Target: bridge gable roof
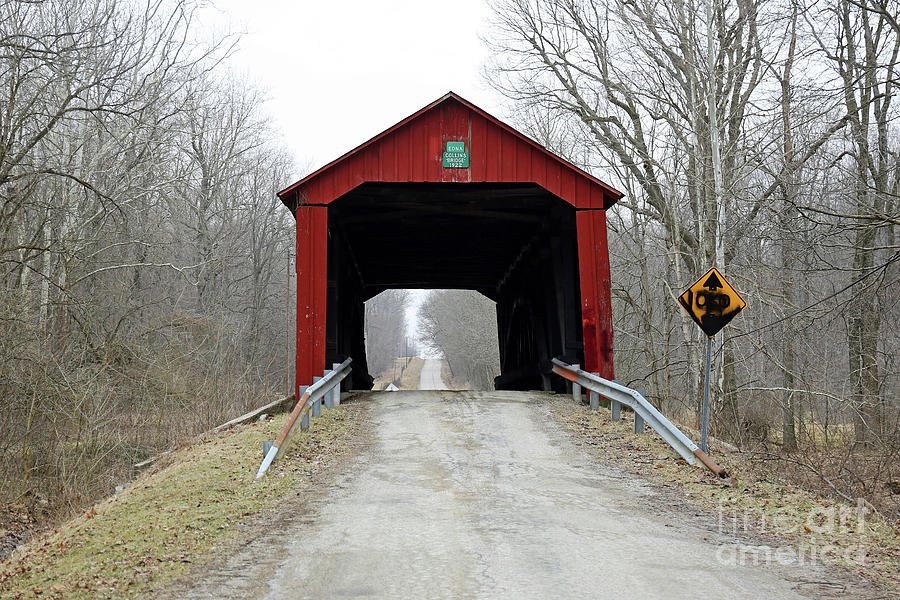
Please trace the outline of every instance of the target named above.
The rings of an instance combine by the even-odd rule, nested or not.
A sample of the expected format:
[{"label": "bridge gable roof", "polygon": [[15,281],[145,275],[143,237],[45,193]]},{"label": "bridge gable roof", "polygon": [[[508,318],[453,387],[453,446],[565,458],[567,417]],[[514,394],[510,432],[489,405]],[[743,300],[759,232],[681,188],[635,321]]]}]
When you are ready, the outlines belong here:
[{"label": "bridge gable roof", "polygon": [[[577,167],[453,92],[449,93],[278,193],[279,199],[293,210],[297,205],[326,205],[362,184],[369,182],[399,183],[534,183],[579,209],[606,209],[624,195],[597,178]],[[443,168],[441,159],[447,142],[463,142],[469,155],[469,168]]]}]

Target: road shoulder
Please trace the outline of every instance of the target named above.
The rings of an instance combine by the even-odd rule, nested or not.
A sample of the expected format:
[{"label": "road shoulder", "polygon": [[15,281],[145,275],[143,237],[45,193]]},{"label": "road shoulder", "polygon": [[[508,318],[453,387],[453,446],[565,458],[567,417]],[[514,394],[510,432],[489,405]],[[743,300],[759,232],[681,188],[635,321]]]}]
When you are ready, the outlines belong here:
[{"label": "road shoulder", "polygon": [[[691,467],[671,451],[654,432],[636,436],[631,430],[630,414],[624,413],[622,422],[613,423],[604,409],[593,413],[567,395],[549,395],[545,407],[547,417],[558,425],[571,441],[604,471],[639,480],[637,499],[641,509],[667,518],[667,526],[696,528],[708,532],[709,543],[718,543],[717,557],[738,564],[757,564],[770,569],[781,569],[799,594],[813,598],[877,599],[891,597],[899,591],[891,577],[894,565],[900,564],[900,555],[896,551],[897,537],[890,544],[891,526],[874,519],[867,521],[863,537],[844,531],[831,532],[821,517],[839,512],[834,503],[797,489],[754,480],[743,471],[737,458],[716,455],[736,478],[735,484],[723,482],[707,471]],[[846,527],[836,518],[837,528]]]},{"label": "road shoulder", "polygon": [[[340,443],[319,454],[303,473],[304,481],[273,506],[238,523],[236,533],[225,543],[209,551],[193,568],[164,589],[152,594],[153,599],[178,600],[240,598],[249,600],[263,597],[268,591],[268,585],[275,572],[288,556],[288,547],[292,533],[299,532],[314,519],[319,506],[336,490],[346,486],[358,457],[372,443],[372,429],[368,426],[370,411],[367,393],[361,393],[340,407],[354,423],[352,433],[341,437]],[[287,464],[294,462],[307,462],[310,457],[305,449],[295,447],[281,460]],[[283,471],[277,462],[266,476],[281,477]]]}]

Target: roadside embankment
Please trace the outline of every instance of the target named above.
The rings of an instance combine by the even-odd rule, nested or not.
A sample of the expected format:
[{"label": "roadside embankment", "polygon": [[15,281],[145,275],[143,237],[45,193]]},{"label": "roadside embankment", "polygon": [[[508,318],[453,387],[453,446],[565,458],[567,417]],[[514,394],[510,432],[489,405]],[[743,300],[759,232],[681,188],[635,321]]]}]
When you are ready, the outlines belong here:
[{"label": "roadside embankment", "polygon": [[382,390],[392,383],[400,390],[414,390],[418,389],[420,374],[424,364],[424,359],[417,357],[395,358],[393,369],[379,375],[375,378],[373,390]]},{"label": "roadside embankment", "polygon": [[313,419],[309,432],[295,432],[291,448],[262,481],[252,483],[261,458],[263,440],[273,440],[283,425],[287,415],[217,433],[208,433],[195,443],[165,456],[152,472],[142,475],[114,496],[96,504],[84,514],[19,549],[0,564],[0,597],[14,599],[37,598],[132,598],[155,593],[202,561],[219,545],[229,542],[238,523],[252,518],[310,486],[317,473],[347,458],[350,446],[346,441],[357,435],[367,409],[365,404],[351,402],[333,410],[323,410],[321,418]]},{"label": "roadside embankment", "polygon": [[713,457],[732,477],[725,482],[704,469],[690,468],[648,427],[645,434],[633,434],[630,413],[623,412],[621,421],[612,422],[609,410],[591,411],[566,396],[558,396],[549,403],[550,415],[573,436],[575,442],[596,459],[647,479],[685,513],[694,512],[712,529],[735,535],[755,537],[759,543],[745,548],[745,554],[735,559],[761,562],[787,559],[836,565],[900,596],[900,524],[882,516],[863,500],[853,504],[814,493],[794,485],[769,463],[761,465],[750,460],[750,455],[719,445],[711,445]]}]

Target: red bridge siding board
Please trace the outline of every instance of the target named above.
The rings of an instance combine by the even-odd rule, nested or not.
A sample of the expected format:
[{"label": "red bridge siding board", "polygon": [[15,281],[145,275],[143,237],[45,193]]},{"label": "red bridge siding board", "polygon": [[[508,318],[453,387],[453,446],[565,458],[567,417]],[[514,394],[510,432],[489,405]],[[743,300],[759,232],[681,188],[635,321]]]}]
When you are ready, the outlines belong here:
[{"label": "red bridge siding board", "polygon": [[548,189],[558,196],[564,197],[561,191],[561,172],[560,174],[561,167],[560,163],[556,161],[547,161],[548,167],[548,179],[547,183]]},{"label": "red bridge siding board", "polygon": [[375,181],[378,177],[378,159],[375,147],[367,147],[363,153],[363,166],[361,174],[362,175],[360,183],[364,181]]},{"label": "red bridge siding board", "polygon": [[591,209],[604,209],[605,194],[603,190],[595,187],[591,189]]},{"label": "red bridge siding board", "polygon": [[473,181],[485,181],[487,158],[488,153],[486,136],[487,124],[484,118],[479,115],[470,113],[471,119],[471,141],[469,150],[470,154],[471,175]]},{"label": "red bridge siding board", "polygon": [[396,138],[396,152],[397,170],[396,181],[401,182],[407,182],[411,180],[410,146],[410,128],[402,128],[397,131]]},{"label": "red bridge siding board", "polygon": [[322,206],[303,206],[297,208],[297,258],[296,262],[297,278],[297,309],[296,398],[300,398],[298,386],[311,384],[313,376],[320,375],[325,365],[326,299],[327,275],[327,208]]},{"label": "red bridge siding board", "polygon": [[336,195],[342,195],[349,188],[349,173],[348,166],[358,161],[356,156],[354,160],[339,164],[334,170],[334,178],[333,183],[334,187],[333,192]]},{"label": "red bridge siding board", "polygon": [[434,112],[423,117],[426,123],[428,135],[428,145],[427,152],[429,161],[426,166],[426,171],[427,181],[441,181],[441,175],[442,171],[441,162],[442,151],[441,144],[441,138],[442,134],[441,130],[439,113]]},{"label": "red bridge siding board", "polygon": [[356,169],[351,174],[352,177],[351,182],[351,189],[356,187],[361,184],[366,180],[368,151],[356,158],[355,163]]},{"label": "red bridge siding board", "polygon": [[547,157],[537,152],[533,158],[532,165],[532,173],[534,182],[547,189],[546,167]]},{"label": "red bridge siding board", "polygon": [[335,174],[336,169],[332,169],[323,174],[322,180],[320,184],[320,190],[321,200],[317,204],[323,203],[324,199],[328,197],[336,196],[337,191],[334,184]]},{"label": "red bridge siding board", "polygon": [[516,181],[516,141],[507,132],[502,132],[499,139],[500,143],[498,154],[501,158],[500,171],[500,181]]},{"label": "red bridge siding board", "polygon": [[396,136],[389,136],[382,141],[382,150],[380,158],[382,163],[382,181],[397,181],[396,144]]},{"label": "red bridge siding board", "polygon": [[485,151],[486,167],[484,182],[496,182],[500,180],[500,159],[501,161],[499,139],[502,132],[494,127],[489,127],[486,132],[486,147]]},{"label": "red bridge siding board", "polygon": [[411,148],[410,154],[411,168],[411,181],[420,182],[425,180],[425,165],[428,158],[428,153],[424,123],[421,119],[410,123],[410,140]]},{"label": "red bridge siding board", "polygon": [[591,188],[590,183],[582,178],[576,178],[574,201],[576,208],[586,208],[590,207],[590,194]]},{"label": "red bridge siding board", "polygon": [[344,189],[343,182],[343,175],[346,171],[347,163],[343,163],[333,170],[333,175],[331,179],[331,188],[327,195],[341,195]]},{"label": "red bridge siding board", "polygon": [[319,203],[319,198],[323,197],[320,192],[321,186],[321,179],[317,178],[306,188],[301,188],[301,197],[303,196],[303,192],[306,192],[305,197],[305,202],[301,200],[301,204],[308,204]]},{"label": "red bridge siding board", "polygon": [[576,222],[582,304],[583,332],[585,370],[592,372],[599,372],[601,377],[613,380],[614,376],[612,357],[612,329],[610,271],[608,254],[605,211],[600,210],[577,211]]},{"label": "red bridge siding board", "polygon": [[530,181],[532,173],[531,170],[531,149],[529,146],[522,144],[516,144],[516,177],[517,181]]},{"label": "red bridge siding board", "polygon": [[560,185],[560,189],[557,195],[562,198],[570,198],[575,199],[575,173],[567,170],[561,173]]}]

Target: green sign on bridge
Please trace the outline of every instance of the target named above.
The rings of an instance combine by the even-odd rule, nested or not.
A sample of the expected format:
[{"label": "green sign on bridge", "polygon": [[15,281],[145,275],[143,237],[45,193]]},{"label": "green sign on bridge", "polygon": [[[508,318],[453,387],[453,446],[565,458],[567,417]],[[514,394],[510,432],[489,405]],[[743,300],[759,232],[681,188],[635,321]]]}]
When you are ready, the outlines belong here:
[{"label": "green sign on bridge", "polygon": [[465,151],[465,142],[447,142],[445,152],[443,153],[442,164],[443,168],[469,168],[469,153]]}]

